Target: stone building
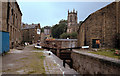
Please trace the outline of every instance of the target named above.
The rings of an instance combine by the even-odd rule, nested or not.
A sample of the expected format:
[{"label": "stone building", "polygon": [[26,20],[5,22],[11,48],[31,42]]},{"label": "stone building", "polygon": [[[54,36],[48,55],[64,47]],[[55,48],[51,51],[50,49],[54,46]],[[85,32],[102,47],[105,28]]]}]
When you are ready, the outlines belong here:
[{"label": "stone building", "polygon": [[44,34],[47,35],[51,35],[51,27],[49,26],[45,26],[44,29]]},{"label": "stone building", "polygon": [[[25,42],[31,43],[29,44],[36,43],[39,39],[40,41],[40,33],[41,35],[40,31],[41,32],[40,28],[40,24],[33,24],[29,25],[27,24],[23,24],[21,29],[22,33],[22,40],[23,44]],[[39,30],[39,31],[38,32],[38,30]]]},{"label": "stone building", "polygon": [[75,12],[74,8],[73,11],[69,12],[69,9],[68,12],[68,20],[67,18],[68,22],[67,33],[77,32],[78,27],[77,20],[77,11]]},{"label": "stone building", "polygon": [[116,48],[120,47],[120,2],[114,2],[97,11],[91,14],[84,20],[79,28],[78,33],[78,46],[81,46],[79,47],[86,45],[91,47],[89,48]]},{"label": "stone building", "polygon": [[41,43],[44,43],[45,39],[51,39],[52,38],[51,35],[51,27],[50,26],[47,26],[43,27],[43,32],[41,34],[41,40],[40,38]]},{"label": "stone building", "polygon": [[21,37],[21,30],[20,32],[21,27],[21,23],[22,13],[17,2],[16,1],[16,0],[14,1],[16,2],[9,2],[9,0],[6,2],[0,2],[0,24],[3,26],[0,26],[0,28],[3,28],[1,29],[0,30],[0,31],[9,32],[9,37],[10,35],[9,39],[10,37],[10,48],[12,48],[16,46],[21,43],[22,38]]},{"label": "stone building", "polygon": [[2,31],[2,1],[0,0],[0,31]]}]

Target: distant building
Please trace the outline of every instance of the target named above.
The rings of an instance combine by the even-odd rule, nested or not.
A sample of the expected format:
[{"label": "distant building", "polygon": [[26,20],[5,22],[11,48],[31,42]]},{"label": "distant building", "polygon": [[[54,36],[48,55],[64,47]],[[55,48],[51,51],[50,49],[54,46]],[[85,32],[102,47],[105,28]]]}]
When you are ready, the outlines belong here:
[{"label": "distant building", "polygon": [[67,33],[77,32],[78,28],[77,19],[77,11],[74,10],[70,12],[69,11],[68,9],[68,20],[67,18],[68,22]]},{"label": "distant building", "polygon": [[6,2],[1,2],[0,0],[0,31],[9,32],[9,37],[10,35],[9,39],[10,37],[10,48],[12,48],[20,44],[22,40],[21,35],[21,29],[20,31],[21,27],[21,23],[22,13],[17,2],[9,2],[9,0]]},{"label": "distant building", "polygon": [[41,40],[40,38],[41,43],[45,43],[44,42],[46,38],[45,34],[42,32],[41,35]]},{"label": "distant building", "polygon": [[29,25],[27,24],[23,24],[21,29],[22,33],[22,40],[23,44],[25,42],[31,43],[29,44],[35,43],[39,40],[40,40],[41,31],[40,26],[40,24],[33,24]]},{"label": "distant building", "polygon": [[51,27],[47,26],[45,26],[44,29],[44,34],[47,35],[51,35]]},{"label": "distant building", "polygon": [[89,48],[120,48],[120,2],[114,2],[101,9],[89,15],[85,20],[85,22],[84,20],[79,28],[78,35],[78,46],[82,46],[86,45],[91,47]]},{"label": "distant building", "polygon": [[51,27],[50,26],[46,26],[43,28],[43,32],[41,34],[41,40],[40,38],[42,44],[43,42],[44,44],[45,39],[51,39],[52,38],[51,35]]}]

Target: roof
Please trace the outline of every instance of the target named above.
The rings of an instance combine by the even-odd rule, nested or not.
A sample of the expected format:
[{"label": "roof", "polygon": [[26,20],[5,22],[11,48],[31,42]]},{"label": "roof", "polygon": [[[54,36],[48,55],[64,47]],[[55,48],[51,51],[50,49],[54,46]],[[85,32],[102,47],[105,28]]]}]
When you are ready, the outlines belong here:
[{"label": "roof", "polygon": [[100,9],[92,13],[83,21],[79,27],[78,32],[80,29],[80,28],[85,21],[86,23],[87,18],[88,20],[89,18],[90,17],[98,12],[99,12],[104,9],[108,7],[112,4],[115,2],[113,2]]},{"label": "roof", "polygon": [[49,26],[45,26],[44,29],[51,29],[51,27]]},{"label": "roof", "polygon": [[21,15],[22,15],[22,13],[18,4],[17,1],[17,0],[16,1],[16,2],[15,2]]},{"label": "roof", "polygon": [[39,24],[35,24],[31,25],[25,24],[25,26],[24,28],[22,23],[21,29],[33,29],[37,27],[38,25]]}]

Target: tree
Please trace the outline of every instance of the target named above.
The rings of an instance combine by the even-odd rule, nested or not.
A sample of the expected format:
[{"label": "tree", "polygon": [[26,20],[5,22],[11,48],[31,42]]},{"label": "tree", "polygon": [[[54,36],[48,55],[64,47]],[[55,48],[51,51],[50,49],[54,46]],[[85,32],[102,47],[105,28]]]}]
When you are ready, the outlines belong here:
[{"label": "tree", "polygon": [[73,32],[70,34],[70,38],[73,39],[77,39],[77,32]]},{"label": "tree", "polygon": [[62,39],[66,39],[71,36],[69,35],[71,34],[66,33],[64,33],[60,35],[60,38]]},{"label": "tree", "polygon": [[41,28],[41,32],[44,32],[44,28],[45,27]]},{"label": "tree", "polygon": [[51,30],[53,31],[51,32],[54,39],[55,38],[60,38],[60,35],[66,32],[67,28],[67,20],[63,20],[63,19],[59,21],[59,24],[54,25]]},{"label": "tree", "polygon": [[77,39],[77,32],[72,32],[74,33],[64,33],[60,35],[60,38],[65,39],[69,38],[72,39]]}]

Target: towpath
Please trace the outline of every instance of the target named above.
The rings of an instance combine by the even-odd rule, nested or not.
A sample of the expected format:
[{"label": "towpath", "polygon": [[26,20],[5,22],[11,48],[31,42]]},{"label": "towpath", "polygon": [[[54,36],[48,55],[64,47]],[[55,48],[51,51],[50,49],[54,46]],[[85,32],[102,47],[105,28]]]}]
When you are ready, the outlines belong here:
[{"label": "towpath", "polygon": [[[68,74],[78,74],[74,69],[70,69],[68,65],[66,63],[66,65],[65,69],[62,65],[62,60],[60,59],[49,51],[45,50],[39,50],[34,48],[33,45],[28,45],[30,46],[26,46],[23,50],[18,50],[14,49],[9,52],[4,56],[2,58],[2,73],[5,74],[63,74],[61,75]],[[51,55],[48,54],[51,53]]]}]

